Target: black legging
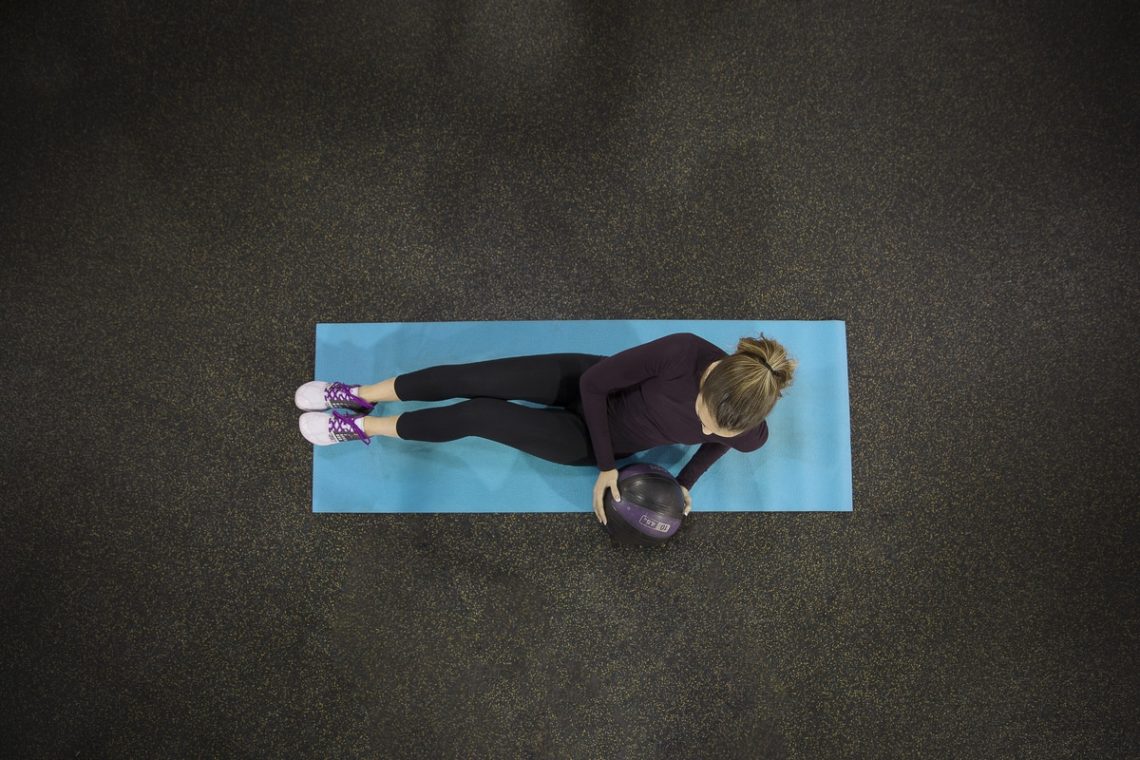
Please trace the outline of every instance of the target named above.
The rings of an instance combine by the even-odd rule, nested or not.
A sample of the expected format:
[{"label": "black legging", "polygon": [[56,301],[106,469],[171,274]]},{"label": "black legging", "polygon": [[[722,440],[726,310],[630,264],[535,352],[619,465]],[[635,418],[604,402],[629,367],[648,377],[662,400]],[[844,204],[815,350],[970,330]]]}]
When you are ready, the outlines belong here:
[{"label": "black legging", "polygon": [[[395,377],[395,392],[401,401],[437,401],[454,398],[465,398],[471,400],[447,406],[407,412],[400,415],[396,433],[401,439],[441,443],[474,435],[498,442],[551,462],[570,465],[596,465],[590,434],[582,412],[579,379],[586,370],[606,357],[582,354],[549,354],[506,358],[468,364],[436,366]],[[536,408],[513,404],[509,400],[522,400],[559,408]]]}]

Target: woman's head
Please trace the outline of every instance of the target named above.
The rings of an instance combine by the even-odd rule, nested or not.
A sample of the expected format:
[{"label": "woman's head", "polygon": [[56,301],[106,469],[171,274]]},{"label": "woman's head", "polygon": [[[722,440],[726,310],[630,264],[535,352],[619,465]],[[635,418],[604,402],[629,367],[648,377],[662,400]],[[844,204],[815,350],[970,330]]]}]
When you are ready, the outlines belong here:
[{"label": "woman's head", "polygon": [[715,363],[704,379],[698,399],[698,415],[712,419],[702,423],[719,435],[738,434],[756,427],[766,418],[786,387],[791,386],[797,362],[788,356],[785,348],[775,341],[761,335],[759,339],[743,338],[739,341],[736,352]]}]

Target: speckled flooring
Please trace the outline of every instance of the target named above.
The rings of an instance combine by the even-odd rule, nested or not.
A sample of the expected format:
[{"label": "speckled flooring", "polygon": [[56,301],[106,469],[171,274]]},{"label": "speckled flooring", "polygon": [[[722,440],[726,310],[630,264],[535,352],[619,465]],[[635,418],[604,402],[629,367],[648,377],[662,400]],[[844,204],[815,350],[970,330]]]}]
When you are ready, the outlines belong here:
[{"label": "speckled flooring", "polygon": [[[721,758],[1121,758],[1139,755],[1137,439],[1140,19],[1132,3],[949,3],[204,3],[26,4],[0,24],[3,87],[0,239],[3,353],[0,749],[8,757]],[[856,507],[853,514],[704,514],[697,509],[683,535],[658,552],[613,550],[590,514],[379,516],[310,514],[310,447],[298,436],[292,390],[311,376],[315,322],[451,320],[759,317],[848,321]]]}]

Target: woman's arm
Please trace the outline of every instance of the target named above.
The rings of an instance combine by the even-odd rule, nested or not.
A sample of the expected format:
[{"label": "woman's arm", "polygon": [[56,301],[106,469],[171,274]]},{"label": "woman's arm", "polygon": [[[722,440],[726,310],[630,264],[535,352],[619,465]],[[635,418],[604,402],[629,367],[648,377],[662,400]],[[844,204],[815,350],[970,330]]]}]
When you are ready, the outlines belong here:
[{"label": "woman's arm", "polygon": [[677,480],[684,488],[690,490],[703,473],[713,464],[728,451],[728,446],[722,443],[703,443],[679,474]]},{"label": "woman's arm", "polygon": [[[730,449],[728,445],[709,441],[701,446],[678,475],[677,480],[684,488],[691,489],[697,480],[721,457]],[[766,422],[762,422],[759,428],[750,433],[743,434],[735,438],[731,447],[739,451],[746,453],[757,450],[768,441],[768,427]]]}]

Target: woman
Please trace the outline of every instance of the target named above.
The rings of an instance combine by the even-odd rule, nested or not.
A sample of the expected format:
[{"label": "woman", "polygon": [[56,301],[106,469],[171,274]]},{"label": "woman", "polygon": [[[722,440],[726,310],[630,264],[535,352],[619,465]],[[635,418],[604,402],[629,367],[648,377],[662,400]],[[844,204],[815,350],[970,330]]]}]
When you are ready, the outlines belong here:
[{"label": "woman", "polygon": [[[437,443],[473,436],[496,441],[549,461],[570,465],[591,465],[600,468],[593,500],[595,514],[604,525],[603,495],[607,487],[619,502],[617,460],[652,447],[671,444],[702,444],[678,476],[686,502],[685,515],[691,510],[690,489],[704,472],[730,448],[750,453],[766,443],[768,432],[765,418],[792,381],[796,363],[779,343],[768,338],[742,338],[732,356],[695,334],[678,332],[608,357],[582,354],[552,354],[506,358],[469,364],[436,366],[361,386],[315,381],[304,384],[295,392],[302,434],[316,446],[356,439],[368,444],[375,435]],[[389,416],[367,416],[376,403],[396,401],[437,401],[466,397],[465,402]],[[541,410],[509,402],[522,400],[550,406]]]}]

